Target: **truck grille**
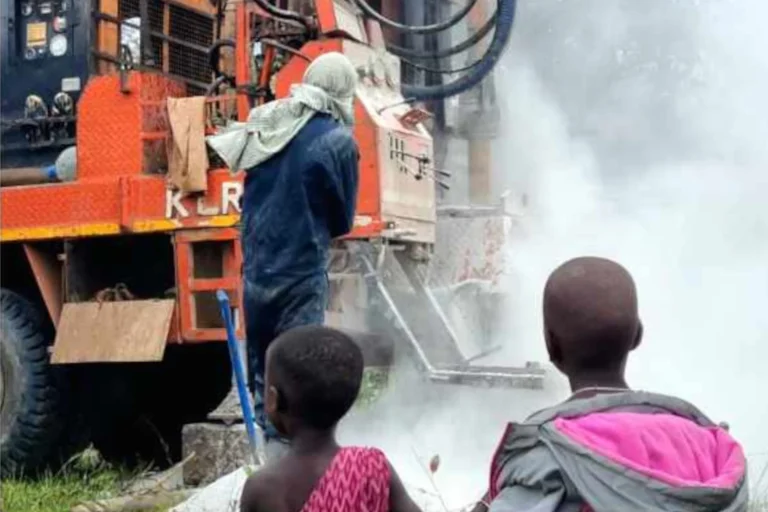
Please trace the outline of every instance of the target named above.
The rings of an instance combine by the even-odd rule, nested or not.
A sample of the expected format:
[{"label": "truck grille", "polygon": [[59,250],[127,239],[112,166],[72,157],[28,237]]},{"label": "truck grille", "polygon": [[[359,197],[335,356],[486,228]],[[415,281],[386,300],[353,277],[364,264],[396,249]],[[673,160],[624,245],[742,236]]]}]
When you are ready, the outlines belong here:
[{"label": "truck grille", "polygon": [[[116,63],[120,58],[120,41],[127,31],[134,32],[135,45],[131,46],[131,53],[143,53],[143,60],[141,55],[132,55],[135,67],[149,67],[186,83],[189,94],[201,94],[212,80],[212,71],[210,67],[207,51],[213,42],[215,26],[213,7],[209,12],[186,6],[184,0],[148,0],[148,27],[150,31],[150,47],[149,51],[140,48],[140,32],[146,22],[142,20],[140,0],[117,0],[117,12],[109,12],[110,3],[113,7],[116,2],[108,0],[95,0],[99,6],[97,13],[99,34],[95,39],[95,56],[103,61],[99,66],[99,72],[114,71]],[[137,20],[140,28],[135,28]]]},{"label": "truck grille", "polygon": [[189,42],[206,48],[206,53],[202,53],[194,48],[173,43],[169,43],[169,73],[190,78],[200,82],[210,82],[212,74],[207,54],[207,50],[213,42],[214,23],[212,19],[200,14],[172,5],[169,10],[170,14],[169,30],[171,37]]}]

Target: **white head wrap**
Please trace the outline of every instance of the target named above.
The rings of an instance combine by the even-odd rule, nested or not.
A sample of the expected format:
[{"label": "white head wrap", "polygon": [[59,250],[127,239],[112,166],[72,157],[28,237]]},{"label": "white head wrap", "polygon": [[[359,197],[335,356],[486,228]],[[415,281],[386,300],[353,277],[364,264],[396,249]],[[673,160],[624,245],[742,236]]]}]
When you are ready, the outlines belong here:
[{"label": "white head wrap", "polygon": [[317,113],[328,114],[346,126],[354,125],[354,100],[357,81],[357,74],[351,62],[342,53],[332,52],[316,58],[305,71],[302,83],[292,85],[288,98],[273,101],[252,109],[246,122],[232,123],[219,133],[207,138],[208,144],[222,159],[232,171],[251,168],[267,160],[283,149]]}]

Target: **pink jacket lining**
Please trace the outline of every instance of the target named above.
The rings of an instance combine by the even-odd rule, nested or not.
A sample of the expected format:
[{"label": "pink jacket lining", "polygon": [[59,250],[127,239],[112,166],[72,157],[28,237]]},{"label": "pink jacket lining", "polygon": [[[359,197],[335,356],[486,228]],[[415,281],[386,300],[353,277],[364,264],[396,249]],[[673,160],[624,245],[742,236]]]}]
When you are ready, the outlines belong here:
[{"label": "pink jacket lining", "polygon": [[702,427],[689,420],[668,414],[610,413],[596,413],[573,419],[556,419],[554,423],[556,429],[570,440],[620,465],[674,487],[704,487],[730,489],[736,487],[743,478],[746,470],[746,462],[742,448],[724,429],[717,427]]}]

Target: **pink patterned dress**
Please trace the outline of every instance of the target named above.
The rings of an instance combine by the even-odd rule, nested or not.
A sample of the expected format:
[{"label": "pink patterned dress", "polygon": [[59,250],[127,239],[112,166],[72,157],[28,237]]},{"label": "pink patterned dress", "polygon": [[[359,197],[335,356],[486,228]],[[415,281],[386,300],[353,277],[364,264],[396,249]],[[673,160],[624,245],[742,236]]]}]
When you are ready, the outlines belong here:
[{"label": "pink patterned dress", "polygon": [[354,447],[344,447],[338,452],[303,507],[302,512],[385,512],[389,511],[390,471],[386,456],[378,449]]}]

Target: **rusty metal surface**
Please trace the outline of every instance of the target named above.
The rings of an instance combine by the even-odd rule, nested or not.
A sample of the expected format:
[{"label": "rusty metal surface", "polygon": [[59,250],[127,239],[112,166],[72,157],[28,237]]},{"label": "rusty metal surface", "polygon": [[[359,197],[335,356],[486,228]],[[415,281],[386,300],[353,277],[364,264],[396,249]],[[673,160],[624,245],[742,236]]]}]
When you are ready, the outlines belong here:
[{"label": "rusty metal surface", "polygon": [[475,215],[469,210],[467,215],[441,215],[437,224],[437,241],[429,272],[429,286],[439,288],[449,287],[471,280],[479,280],[488,282],[491,289],[498,287],[504,274],[506,265],[505,250],[508,238],[515,223],[514,219],[499,213],[495,215]]},{"label": "rusty metal surface", "polygon": [[57,364],[75,363],[126,362],[156,362],[162,360],[174,307],[174,300],[145,300],[141,301],[68,303],[63,308],[53,349],[52,363]]},{"label": "rusty metal surface", "polygon": [[433,255],[424,274],[424,278],[456,334],[457,343],[468,358],[475,358],[493,350],[503,341],[499,339],[499,322],[504,314],[499,307],[505,304],[504,298],[507,272],[507,255],[519,218],[506,213],[503,207],[452,207],[440,208],[437,226],[438,235]]},{"label": "rusty metal surface", "polygon": [[30,244],[24,244],[23,247],[34,276],[39,287],[45,304],[54,326],[57,326],[60,318],[63,301],[63,284],[62,265],[55,254],[43,251]]}]

